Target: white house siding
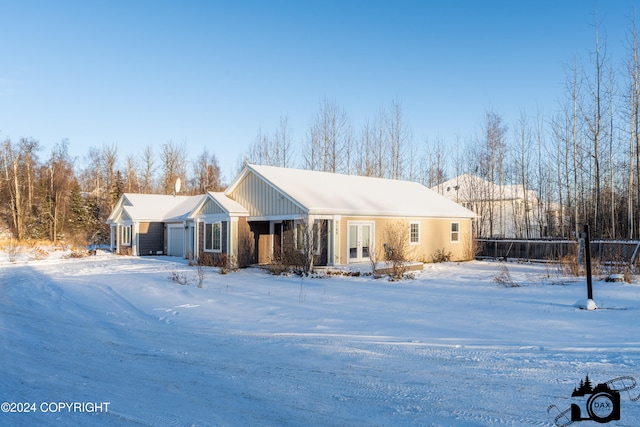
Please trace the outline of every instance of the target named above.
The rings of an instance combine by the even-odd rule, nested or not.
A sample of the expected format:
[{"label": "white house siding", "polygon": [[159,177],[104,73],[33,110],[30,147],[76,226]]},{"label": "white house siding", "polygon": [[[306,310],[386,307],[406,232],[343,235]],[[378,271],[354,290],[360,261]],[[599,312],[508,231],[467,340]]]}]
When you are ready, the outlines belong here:
[{"label": "white house siding", "polygon": [[289,199],[279,191],[252,172],[249,172],[245,177],[233,190],[228,196],[248,209],[250,217],[255,218],[265,218],[281,217],[292,218],[301,216],[305,214],[304,210]]}]

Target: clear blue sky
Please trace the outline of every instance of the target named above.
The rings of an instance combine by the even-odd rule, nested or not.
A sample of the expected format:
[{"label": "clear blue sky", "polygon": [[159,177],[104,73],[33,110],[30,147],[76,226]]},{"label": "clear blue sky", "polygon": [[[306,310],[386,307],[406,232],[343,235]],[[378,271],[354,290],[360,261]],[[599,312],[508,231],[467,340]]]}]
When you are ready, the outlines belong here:
[{"label": "clear blue sky", "polygon": [[217,155],[228,181],[246,147],[253,142],[259,128],[268,133],[275,131],[282,115],[288,114],[295,141],[304,140],[310,120],[325,96],[346,109],[358,133],[364,121],[397,98],[416,142],[437,137],[452,145],[457,134],[464,140],[476,136],[486,110],[496,111],[512,129],[521,112],[554,111],[563,95],[564,67],[579,55],[586,64],[594,45],[594,11],[607,38],[608,52],[615,65],[623,59],[630,19],[640,1],[546,0],[518,1],[221,1],[62,1],[0,0],[0,137],[17,141],[21,136],[37,138],[47,148],[40,155],[45,158],[54,144],[68,137],[71,151],[81,164],[88,148],[117,143],[122,158],[129,153],[140,154],[148,143],[158,147],[166,141],[185,142],[192,152],[200,154],[205,146]]}]

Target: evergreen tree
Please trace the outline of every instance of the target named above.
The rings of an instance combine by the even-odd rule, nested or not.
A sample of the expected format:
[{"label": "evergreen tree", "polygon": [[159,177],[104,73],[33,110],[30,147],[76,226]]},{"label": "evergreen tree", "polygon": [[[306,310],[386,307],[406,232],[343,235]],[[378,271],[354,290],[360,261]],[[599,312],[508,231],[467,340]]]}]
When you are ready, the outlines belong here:
[{"label": "evergreen tree", "polygon": [[85,200],[82,196],[80,186],[76,180],[72,188],[70,196],[69,207],[71,215],[70,215],[68,220],[70,229],[75,233],[85,230],[89,223],[89,214]]},{"label": "evergreen tree", "polygon": [[111,186],[110,193],[110,210],[114,207],[124,192],[124,187],[125,187],[121,172],[118,170],[116,173],[115,179]]}]

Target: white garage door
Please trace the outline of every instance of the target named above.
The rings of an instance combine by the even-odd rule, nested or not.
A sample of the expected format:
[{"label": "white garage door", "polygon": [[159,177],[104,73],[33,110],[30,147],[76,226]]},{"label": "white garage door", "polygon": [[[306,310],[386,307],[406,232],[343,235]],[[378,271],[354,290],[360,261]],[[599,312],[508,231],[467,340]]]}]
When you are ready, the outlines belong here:
[{"label": "white garage door", "polygon": [[168,248],[167,253],[169,256],[173,256],[184,257],[184,229],[182,225],[174,226],[169,225],[168,228]]}]

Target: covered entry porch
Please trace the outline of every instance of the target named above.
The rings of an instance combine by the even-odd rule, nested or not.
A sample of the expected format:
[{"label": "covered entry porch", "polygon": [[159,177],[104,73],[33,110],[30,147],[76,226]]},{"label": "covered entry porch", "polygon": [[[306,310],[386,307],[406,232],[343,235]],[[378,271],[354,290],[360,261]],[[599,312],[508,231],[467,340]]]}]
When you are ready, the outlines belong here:
[{"label": "covered entry porch", "polygon": [[333,217],[326,218],[320,217],[313,217],[309,219],[297,217],[299,218],[281,218],[253,220],[249,219],[249,227],[254,250],[254,263],[260,265],[289,262],[292,257],[302,255],[308,248],[316,258],[314,264],[323,266],[340,265],[339,248],[339,221]]}]

